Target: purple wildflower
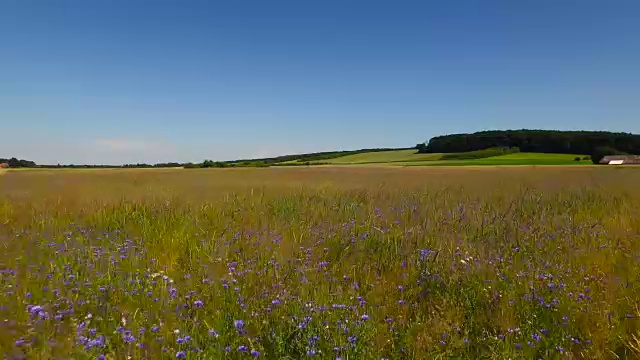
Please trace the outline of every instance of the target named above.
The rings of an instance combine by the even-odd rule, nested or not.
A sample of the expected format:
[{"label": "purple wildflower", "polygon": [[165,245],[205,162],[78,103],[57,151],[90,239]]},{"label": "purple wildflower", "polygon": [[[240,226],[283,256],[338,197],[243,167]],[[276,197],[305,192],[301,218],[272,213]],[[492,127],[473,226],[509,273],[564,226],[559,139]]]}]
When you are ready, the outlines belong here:
[{"label": "purple wildflower", "polygon": [[127,343],[132,343],[136,341],[136,338],[132,335],[129,332],[128,336],[126,333],[123,337],[123,341],[125,341]]}]

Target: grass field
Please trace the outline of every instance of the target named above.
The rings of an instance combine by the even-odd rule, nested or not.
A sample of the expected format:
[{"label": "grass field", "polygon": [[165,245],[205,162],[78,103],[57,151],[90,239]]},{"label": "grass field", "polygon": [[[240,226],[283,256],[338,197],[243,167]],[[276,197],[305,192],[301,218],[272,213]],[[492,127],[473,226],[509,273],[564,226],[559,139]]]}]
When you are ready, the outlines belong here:
[{"label": "grass field", "polygon": [[516,153],[479,159],[463,160],[440,160],[443,154],[419,154],[414,150],[400,150],[396,151],[373,152],[351,155],[323,161],[322,163],[341,165],[379,165],[383,164],[403,166],[458,166],[481,165],[579,165],[592,164],[589,160],[574,161],[575,157],[584,157],[584,155],[562,154],[528,153]]},{"label": "grass field", "polygon": [[85,359],[240,359],[244,358],[401,359],[596,359],[639,358],[640,345],[640,169],[599,167],[331,167],[301,168],[162,170],[11,171],[0,177],[0,352],[7,358],[40,359],[64,358]]},{"label": "grass field", "polygon": [[355,164],[378,163],[385,163],[400,162],[415,161],[438,160],[441,155],[439,154],[417,154],[415,149],[411,149],[407,150],[398,150],[392,151],[372,152],[359,154],[349,155],[332,159],[319,161],[323,163],[338,164]]}]

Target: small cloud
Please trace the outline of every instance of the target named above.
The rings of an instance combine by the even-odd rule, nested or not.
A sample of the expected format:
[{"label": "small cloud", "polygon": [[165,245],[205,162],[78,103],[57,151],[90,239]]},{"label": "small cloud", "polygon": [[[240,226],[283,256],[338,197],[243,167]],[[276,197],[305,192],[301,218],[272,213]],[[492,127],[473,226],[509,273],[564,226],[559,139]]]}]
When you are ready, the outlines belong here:
[{"label": "small cloud", "polygon": [[154,163],[170,161],[175,161],[176,155],[175,147],[173,145],[160,140],[126,139],[119,139],[100,139],[93,141],[92,146],[88,153],[92,154],[92,159],[109,159],[107,163]]},{"label": "small cloud", "polygon": [[246,158],[264,158],[275,157],[279,156],[297,154],[301,152],[288,147],[275,145],[269,145],[271,146],[262,147],[257,149],[249,156]]},{"label": "small cloud", "polygon": [[97,139],[96,143],[99,147],[113,152],[120,152],[143,151],[162,149],[162,145],[161,143],[145,141],[141,140],[121,139]]}]

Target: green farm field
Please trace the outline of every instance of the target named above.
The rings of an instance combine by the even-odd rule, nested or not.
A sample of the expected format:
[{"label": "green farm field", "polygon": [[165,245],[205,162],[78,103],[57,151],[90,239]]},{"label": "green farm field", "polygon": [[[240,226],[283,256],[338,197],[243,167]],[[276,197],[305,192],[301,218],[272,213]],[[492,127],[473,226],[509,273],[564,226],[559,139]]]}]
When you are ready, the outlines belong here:
[{"label": "green farm field", "polygon": [[340,157],[332,159],[324,160],[318,162],[333,164],[355,164],[378,163],[409,162],[407,161],[425,161],[438,160],[441,155],[439,154],[418,154],[416,149],[410,149],[406,150],[396,150],[390,151],[372,152],[350,155]]},{"label": "green farm field", "polygon": [[312,357],[323,359],[628,359],[640,357],[640,169],[599,167],[376,167],[332,166],[303,168],[163,170],[41,170],[9,171],[0,176],[0,316],[0,353],[15,359],[242,359],[246,358],[293,359]]},{"label": "green farm field", "polygon": [[457,166],[480,165],[590,165],[592,161],[588,160],[575,161],[576,156],[583,159],[584,155],[570,154],[526,153],[515,153],[478,159],[460,160],[441,160],[443,154],[416,153],[416,150],[398,150],[396,151],[372,152],[345,156],[327,160],[319,161],[319,163],[338,165],[381,165],[418,166]]},{"label": "green farm field", "polygon": [[[590,160],[581,160],[585,155],[563,154],[531,153],[514,153],[509,154],[478,159],[464,160],[448,160],[426,161],[398,162],[392,165],[415,166],[483,166],[481,165],[490,166],[526,165],[561,165],[565,166],[586,165],[593,165]],[[576,156],[580,158],[580,161],[575,161]]]}]

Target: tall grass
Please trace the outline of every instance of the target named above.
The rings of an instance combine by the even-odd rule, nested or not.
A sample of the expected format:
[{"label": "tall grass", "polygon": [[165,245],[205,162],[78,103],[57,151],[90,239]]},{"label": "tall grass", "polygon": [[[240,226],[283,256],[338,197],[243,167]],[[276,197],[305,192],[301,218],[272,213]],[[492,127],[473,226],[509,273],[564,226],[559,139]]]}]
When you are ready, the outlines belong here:
[{"label": "tall grass", "polygon": [[631,358],[640,356],[639,308],[640,172],[635,169],[584,168],[417,169],[292,168],[279,169],[31,171],[5,173],[0,179],[0,316],[0,352],[10,358],[46,359],[55,358],[169,358],[208,359],[261,357],[265,358],[392,359],[459,358]]}]

